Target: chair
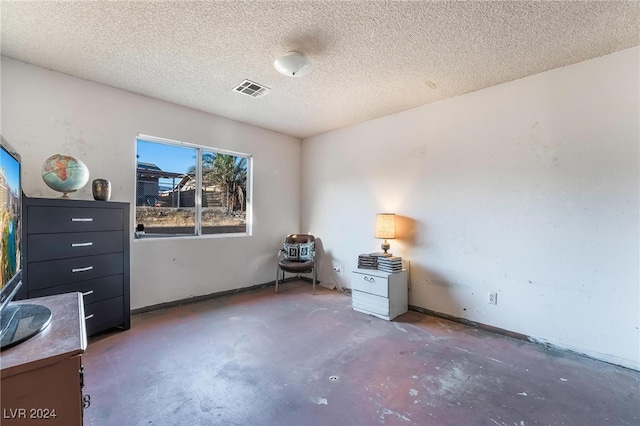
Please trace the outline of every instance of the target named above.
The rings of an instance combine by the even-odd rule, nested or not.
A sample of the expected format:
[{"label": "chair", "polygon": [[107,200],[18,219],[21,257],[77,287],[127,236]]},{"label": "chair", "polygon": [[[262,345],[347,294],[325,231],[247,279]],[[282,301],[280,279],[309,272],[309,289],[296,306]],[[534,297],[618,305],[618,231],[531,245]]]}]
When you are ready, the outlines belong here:
[{"label": "chair", "polygon": [[277,262],[275,290],[277,294],[280,272],[282,272],[282,278],[284,281],[285,272],[297,274],[298,276],[302,273],[312,273],[313,291],[315,295],[316,275],[315,242],[315,236],[308,234],[290,234],[286,237],[283,247],[278,251]]}]

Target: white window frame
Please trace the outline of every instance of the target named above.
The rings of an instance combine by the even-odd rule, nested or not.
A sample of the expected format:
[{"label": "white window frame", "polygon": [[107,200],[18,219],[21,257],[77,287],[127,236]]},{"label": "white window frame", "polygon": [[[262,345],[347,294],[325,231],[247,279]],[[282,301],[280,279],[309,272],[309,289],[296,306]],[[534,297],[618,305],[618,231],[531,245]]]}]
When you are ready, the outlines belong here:
[{"label": "white window frame", "polygon": [[[196,155],[195,163],[196,171],[196,185],[197,189],[194,194],[195,200],[195,230],[194,234],[170,234],[158,233],[154,234],[140,233],[135,232],[136,225],[134,222],[135,241],[172,239],[195,238],[218,238],[252,236],[253,214],[253,156],[249,154],[180,141],[142,134],[138,134],[135,140],[136,145],[135,154],[135,162],[136,172],[134,175],[134,200],[133,205],[135,210],[137,207],[137,192],[138,184],[137,169],[137,146],[138,140],[161,144],[196,149]],[[222,233],[211,233],[203,234],[201,221],[202,205],[202,155],[203,151],[229,155],[246,158],[247,162],[247,170],[246,187],[248,195],[245,200],[246,202],[246,226],[244,232]],[[134,209],[133,219],[135,222],[136,212]]]}]

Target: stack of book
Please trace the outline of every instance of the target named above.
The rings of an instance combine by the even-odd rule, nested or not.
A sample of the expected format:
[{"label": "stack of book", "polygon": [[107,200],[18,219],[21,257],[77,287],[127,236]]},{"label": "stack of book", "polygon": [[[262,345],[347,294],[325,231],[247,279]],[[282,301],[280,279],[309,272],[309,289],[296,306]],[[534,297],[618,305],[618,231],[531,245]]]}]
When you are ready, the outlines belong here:
[{"label": "stack of book", "polygon": [[373,256],[369,254],[361,254],[358,258],[358,268],[365,269],[376,269],[378,268],[377,257]]},{"label": "stack of book", "polygon": [[402,258],[398,256],[393,256],[389,257],[378,257],[378,269],[387,272],[393,273],[402,271]]}]

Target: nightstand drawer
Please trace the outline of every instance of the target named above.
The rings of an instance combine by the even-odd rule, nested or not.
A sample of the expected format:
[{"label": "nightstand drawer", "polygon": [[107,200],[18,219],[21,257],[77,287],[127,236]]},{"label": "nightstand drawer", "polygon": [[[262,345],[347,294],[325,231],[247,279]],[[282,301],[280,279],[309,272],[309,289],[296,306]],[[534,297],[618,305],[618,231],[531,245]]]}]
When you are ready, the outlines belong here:
[{"label": "nightstand drawer", "polygon": [[375,294],[364,293],[357,290],[352,291],[352,305],[353,309],[361,312],[376,314],[389,317],[389,299],[384,297],[373,295]]},{"label": "nightstand drawer", "polygon": [[59,234],[33,234],[28,236],[29,254],[29,262],[35,262],[46,260],[53,260],[67,258],[119,252],[123,251],[123,231],[103,231],[101,232],[67,233]]},{"label": "nightstand drawer", "polygon": [[366,274],[354,273],[352,277],[353,278],[352,285],[352,289],[384,297],[388,297],[388,279],[377,276]]},{"label": "nightstand drawer", "polygon": [[353,271],[351,280],[352,290],[352,306],[354,310],[372,315],[389,321],[408,311],[408,300],[407,271],[404,270],[392,273],[378,270],[371,270],[359,268]]},{"label": "nightstand drawer", "polygon": [[56,233],[98,231],[119,230],[123,230],[123,226],[124,218],[122,209],[100,208],[66,207],[34,206],[29,206],[27,218],[28,222],[29,234]]},{"label": "nightstand drawer", "polygon": [[115,275],[76,283],[50,287],[43,289],[29,292],[28,298],[47,296],[57,294],[72,292],[80,292],[83,294],[84,304],[87,305],[115,297],[123,296],[123,275]]},{"label": "nightstand drawer", "polygon": [[123,253],[115,253],[93,256],[89,256],[41,262],[31,262],[27,265],[29,277],[29,290],[31,291],[49,287],[78,282],[113,275],[122,274],[124,266]]}]

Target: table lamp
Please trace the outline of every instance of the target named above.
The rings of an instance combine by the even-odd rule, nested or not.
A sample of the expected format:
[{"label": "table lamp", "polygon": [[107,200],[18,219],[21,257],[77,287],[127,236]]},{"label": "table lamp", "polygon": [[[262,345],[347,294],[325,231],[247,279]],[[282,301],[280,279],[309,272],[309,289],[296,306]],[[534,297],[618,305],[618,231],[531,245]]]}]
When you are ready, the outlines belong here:
[{"label": "table lamp", "polygon": [[385,254],[387,254],[387,252],[390,248],[390,244],[388,243],[387,239],[395,239],[395,213],[378,213],[376,217],[375,238],[384,239],[384,242],[380,245]]}]

